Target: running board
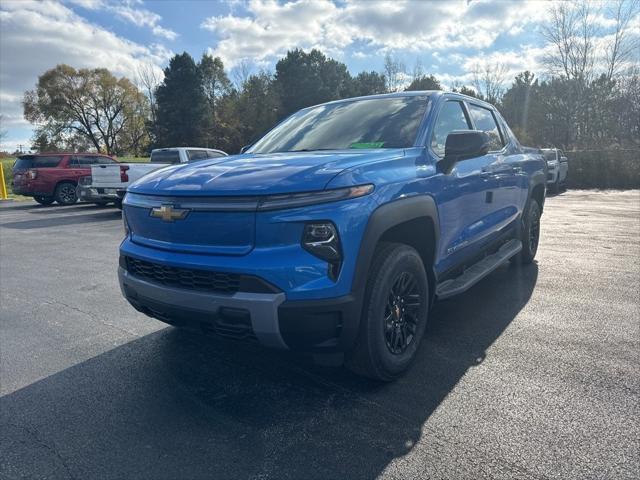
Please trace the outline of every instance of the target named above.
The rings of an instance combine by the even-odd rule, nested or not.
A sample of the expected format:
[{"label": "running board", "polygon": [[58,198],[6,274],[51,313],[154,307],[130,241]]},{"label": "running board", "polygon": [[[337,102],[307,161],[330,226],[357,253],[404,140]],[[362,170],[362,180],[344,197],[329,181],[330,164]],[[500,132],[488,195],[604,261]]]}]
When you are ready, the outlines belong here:
[{"label": "running board", "polygon": [[522,250],[522,244],[520,240],[512,239],[506,243],[495,253],[486,257],[468,268],[459,276],[453,279],[447,280],[441,283],[437,286],[436,293],[438,299],[445,299],[461,293],[468,289]]}]

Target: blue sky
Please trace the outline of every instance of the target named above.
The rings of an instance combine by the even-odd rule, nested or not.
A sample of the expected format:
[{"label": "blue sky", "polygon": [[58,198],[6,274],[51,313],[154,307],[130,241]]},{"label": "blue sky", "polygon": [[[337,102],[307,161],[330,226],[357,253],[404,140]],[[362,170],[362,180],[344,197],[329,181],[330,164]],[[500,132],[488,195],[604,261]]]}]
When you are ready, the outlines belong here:
[{"label": "blue sky", "polygon": [[[173,54],[187,51],[198,59],[204,51],[220,56],[230,71],[241,62],[248,63],[253,71],[273,69],[276,61],[291,48],[319,48],[328,55],[346,63],[352,75],[364,70],[382,71],[385,53],[390,53],[403,61],[410,75],[418,61],[424,73],[436,75],[446,87],[455,83],[471,85],[474,64],[505,64],[509,78],[526,68],[543,75],[541,60],[546,48],[539,29],[547,19],[550,3],[542,0],[457,0],[432,2],[419,0],[246,0],[207,1],[203,0],[3,0],[0,4],[0,97],[1,129],[7,132],[0,149],[13,150],[18,144],[29,145],[33,127],[23,119],[21,102],[24,91],[34,87],[39,74],[59,63],[66,63],[74,67],[106,67],[118,76],[125,75],[134,80],[139,67],[151,66],[159,72]],[[593,19],[602,27],[603,41],[611,25],[605,3]]]}]

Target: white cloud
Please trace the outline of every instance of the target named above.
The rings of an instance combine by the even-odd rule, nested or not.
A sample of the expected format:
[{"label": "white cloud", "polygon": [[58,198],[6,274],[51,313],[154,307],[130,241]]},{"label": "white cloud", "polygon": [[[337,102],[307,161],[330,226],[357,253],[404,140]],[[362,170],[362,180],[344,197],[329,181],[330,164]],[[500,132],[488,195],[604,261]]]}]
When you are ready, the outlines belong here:
[{"label": "white cloud", "polygon": [[0,112],[3,116],[3,123],[8,130],[10,138],[21,134],[13,129],[23,130],[27,125],[22,116],[22,98],[25,90],[34,88],[39,75],[60,63],[65,63],[77,68],[88,68],[107,67],[116,75],[135,79],[137,70],[143,65],[155,65],[158,75],[163,76],[160,66],[166,63],[173,53],[161,45],[144,46],[122,38],[84,19],[65,6],[51,1],[3,1],[0,7],[0,27],[2,34],[0,45]]},{"label": "white cloud", "polygon": [[341,52],[358,41],[382,52],[400,50],[409,52],[432,51],[455,48],[484,49],[491,47],[501,32],[511,30],[514,34],[523,30],[526,25],[544,18],[546,9],[534,0],[522,2],[505,2],[497,0],[478,0],[468,4],[465,0],[445,1],[379,0],[366,2],[348,1],[337,4],[330,0],[294,0],[283,3],[272,0],[251,0],[247,5],[248,16],[230,15],[209,17],[202,22],[201,27],[214,33],[219,40],[217,46],[211,50],[228,64],[234,64],[238,58],[250,57],[259,60],[274,59],[293,48],[319,48],[326,52]]},{"label": "white cloud", "polygon": [[140,27],[150,28],[154,35],[170,40],[177,38],[178,34],[171,30],[163,27],[159,24],[162,19],[162,17],[156,13],[144,8],[137,6],[143,3],[139,0],[116,0],[115,2],[106,0],[67,0],[68,2],[89,10],[103,10],[113,14],[119,19]]}]

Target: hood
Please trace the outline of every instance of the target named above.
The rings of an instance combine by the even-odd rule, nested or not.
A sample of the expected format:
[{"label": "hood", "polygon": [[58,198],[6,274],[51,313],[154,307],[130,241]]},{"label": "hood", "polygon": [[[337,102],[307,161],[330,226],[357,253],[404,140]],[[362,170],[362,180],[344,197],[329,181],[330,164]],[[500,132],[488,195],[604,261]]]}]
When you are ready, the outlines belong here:
[{"label": "hood", "polygon": [[368,149],[366,150],[344,150],[263,154],[246,154],[219,158],[166,168],[148,174],[131,185],[128,190],[137,193],[155,195],[199,196],[216,195],[259,195],[289,193],[303,191],[322,190],[337,175],[345,170],[364,163],[380,161],[404,156],[404,149]]}]

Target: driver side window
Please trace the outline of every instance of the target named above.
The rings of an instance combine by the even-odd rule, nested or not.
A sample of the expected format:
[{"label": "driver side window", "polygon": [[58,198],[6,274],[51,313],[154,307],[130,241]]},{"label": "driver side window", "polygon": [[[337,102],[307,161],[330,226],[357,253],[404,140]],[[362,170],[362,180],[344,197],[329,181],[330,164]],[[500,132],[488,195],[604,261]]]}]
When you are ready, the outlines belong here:
[{"label": "driver side window", "polygon": [[445,145],[447,136],[451,131],[458,130],[470,130],[471,128],[461,102],[457,101],[447,101],[443,106],[436,120],[431,141],[431,147],[438,156],[443,156],[445,152]]}]

